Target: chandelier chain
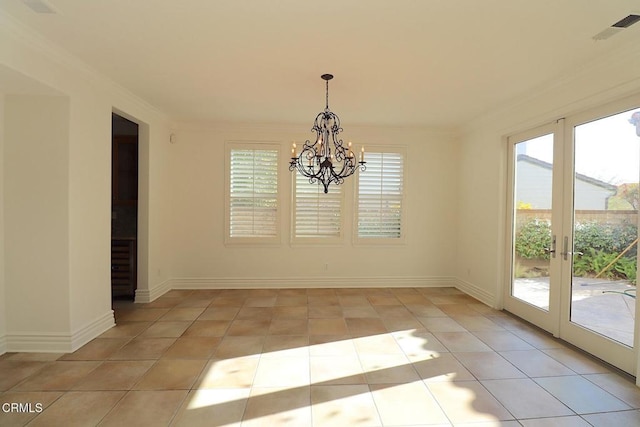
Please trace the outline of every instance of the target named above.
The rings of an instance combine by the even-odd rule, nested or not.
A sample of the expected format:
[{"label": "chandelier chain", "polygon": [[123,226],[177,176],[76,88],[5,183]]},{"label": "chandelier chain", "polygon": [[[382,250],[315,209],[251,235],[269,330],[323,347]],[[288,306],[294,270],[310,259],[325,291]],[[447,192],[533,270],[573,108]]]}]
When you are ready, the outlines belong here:
[{"label": "chandelier chain", "polygon": [[326,110],[329,110],[329,101],[328,103],[329,96],[329,92],[328,88],[329,82],[330,81],[326,80]]}]

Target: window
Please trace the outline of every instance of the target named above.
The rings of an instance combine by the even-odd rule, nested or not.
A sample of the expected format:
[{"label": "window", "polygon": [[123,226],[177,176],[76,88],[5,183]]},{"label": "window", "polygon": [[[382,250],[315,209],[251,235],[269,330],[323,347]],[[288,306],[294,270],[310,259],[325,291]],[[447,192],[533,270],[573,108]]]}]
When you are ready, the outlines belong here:
[{"label": "window", "polygon": [[329,188],[329,192],[325,194],[322,185],[308,183],[309,179],[295,171],[294,202],[293,237],[300,242],[304,241],[311,242],[313,238],[318,238],[312,242],[332,243],[341,237],[341,211],[343,195],[342,185],[334,185]]},{"label": "window", "polygon": [[260,144],[235,144],[228,144],[228,172],[227,229],[227,242],[241,242],[274,243],[279,239],[279,215],[277,191],[278,187],[278,159],[279,153],[277,147]]},{"label": "window", "polygon": [[404,153],[398,150],[390,152],[367,152],[366,157],[366,171],[358,173],[357,228],[357,237],[360,242],[371,242],[375,239],[385,239],[378,241],[391,242],[401,242],[403,237],[404,168],[403,163]]}]

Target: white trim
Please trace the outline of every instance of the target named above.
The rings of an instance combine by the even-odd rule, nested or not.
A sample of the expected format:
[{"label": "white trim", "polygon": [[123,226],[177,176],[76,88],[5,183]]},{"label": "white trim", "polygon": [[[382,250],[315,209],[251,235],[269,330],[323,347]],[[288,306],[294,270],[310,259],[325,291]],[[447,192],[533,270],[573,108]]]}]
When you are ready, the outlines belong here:
[{"label": "white trim", "polygon": [[0,356],[8,351],[7,339],[6,336],[0,336]]},{"label": "white trim", "polygon": [[11,352],[25,352],[68,353],[74,351],[115,325],[115,322],[113,310],[110,310],[102,316],[71,334],[62,334],[46,332],[42,333],[35,333],[31,332],[21,333],[12,333],[6,335],[6,351]]},{"label": "white trim", "polygon": [[28,333],[7,334],[7,352],[32,352],[55,353],[64,353],[71,352],[71,339],[70,335],[63,334],[45,333],[40,334],[28,332]]},{"label": "white trim", "polygon": [[488,292],[484,289],[476,285],[458,278],[457,278],[454,286],[461,291],[473,297],[483,303],[493,308],[498,309],[496,305],[496,296]]},{"label": "white trim", "polygon": [[346,288],[385,287],[389,288],[408,287],[455,287],[457,282],[455,278],[446,276],[422,277],[410,277],[352,277],[348,278],[340,277],[312,278],[303,277],[295,278],[259,278],[255,277],[199,278],[176,278],[170,279],[171,289],[240,289],[263,288]]},{"label": "white trim", "polygon": [[81,328],[72,333],[71,338],[71,351],[75,351],[93,339],[114,326],[115,326],[114,310],[109,310],[107,313]]},{"label": "white trim", "polygon": [[[172,131],[185,131],[202,132],[213,131],[231,134],[237,134],[239,128],[249,132],[256,132],[260,134],[269,133],[273,133],[278,135],[285,134],[296,134],[295,141],[304,141],[309,139],[308,122],[302,122],[294,123],[290,122],[284,123],[259,123],[247,121],[219,121],[214,120],[205,122],[200,121],[178,120],[174,120],[171,126]],[[351,123],[348,128],[350,132],[359,134],[368,132],[374,129],[383,129],[386,131],[400,135],[407,129],[420,131],[425,139],[445,139],[459,136],[458,128],[446,127],[434,128],[433,126],[423,125],[387,125],[383,126],[361,125]],[[385,142],[386,145],[395,145],[394,141]]]},{"label": "white trim", "polygon": [[171,279],[162,282],[149,289],[144,289],[140,288],[136,289],[135,294],[135,303],[149,303],[153,301],[172,289],[170,285]]}]

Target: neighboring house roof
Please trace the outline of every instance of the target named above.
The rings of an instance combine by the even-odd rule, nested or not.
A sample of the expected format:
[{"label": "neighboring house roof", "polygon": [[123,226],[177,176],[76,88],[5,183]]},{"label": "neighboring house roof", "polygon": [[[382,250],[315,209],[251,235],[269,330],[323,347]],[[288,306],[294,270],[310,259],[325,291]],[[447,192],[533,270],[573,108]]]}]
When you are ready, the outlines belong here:
[{"label": "neighboring house roof", "polygon": [[[576,173],[576,179],[580,180],[599,187],[612,191],[617,191],[617,186],[605,182],[583,174]],[[547,169],[552,170],[552,164],[533,157],[529,156],[525,154],[517,154],[517,161],[524,161]]]}]

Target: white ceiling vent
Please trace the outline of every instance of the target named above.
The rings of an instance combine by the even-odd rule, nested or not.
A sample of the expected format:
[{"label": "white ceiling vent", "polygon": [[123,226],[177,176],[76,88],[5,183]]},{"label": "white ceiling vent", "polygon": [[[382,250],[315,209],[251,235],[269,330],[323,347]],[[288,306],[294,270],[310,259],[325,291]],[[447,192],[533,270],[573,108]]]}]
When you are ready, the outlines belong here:
[{"label": "white ceiling vent", "polygon": [[594,40],[605,40],[609,38],[623,30],[640,21],[640,14],[630,14],[615,23],[594,36],[593,37]]},{"label": "white ceiling vent", "polygon": [[23,3],[33,11],[40,14],[56,14],[57,12],[55,8],[51,4],[44,0],[22,0]]}]

